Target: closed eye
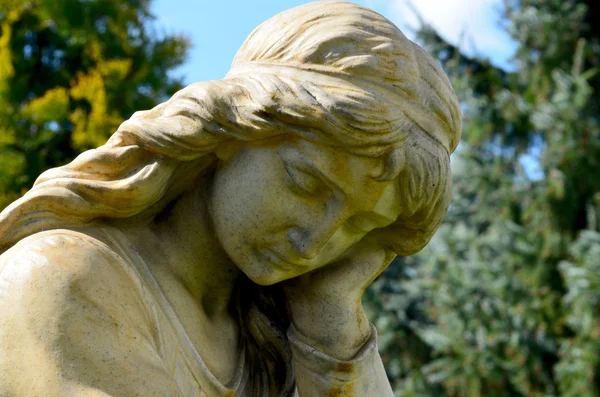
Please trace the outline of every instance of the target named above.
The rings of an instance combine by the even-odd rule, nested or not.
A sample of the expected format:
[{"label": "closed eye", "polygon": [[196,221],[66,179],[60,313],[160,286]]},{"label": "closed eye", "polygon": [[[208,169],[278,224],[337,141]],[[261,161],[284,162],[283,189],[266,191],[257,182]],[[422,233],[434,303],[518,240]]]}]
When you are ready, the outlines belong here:
[{"label": "closed eye", "polygon": [[345,225],[351,232],[356,233],[362,233],[366,234],[379,226],[372,220],[364,216],[356,215],[351,217],[346,221]]},{"label": "closed eye", "polygon": [[299,169],[288,164],[284,163],[284,167],[286,171],[289,181],[288,185],[292,190],[304,195],[316,193],[318,189],[323,183],[316,177],[306,172]]}]

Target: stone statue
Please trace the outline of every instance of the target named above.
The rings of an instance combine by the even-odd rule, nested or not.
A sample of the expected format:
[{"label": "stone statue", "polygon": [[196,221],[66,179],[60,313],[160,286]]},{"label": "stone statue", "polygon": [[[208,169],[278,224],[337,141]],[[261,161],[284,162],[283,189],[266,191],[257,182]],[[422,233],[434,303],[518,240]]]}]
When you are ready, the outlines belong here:
[{"label": "stone statue", "polygon": [[410,255],[420,250],[431,238],[446,213],[451,198],[450,155],[456,148],[461,130],[460,109],[448,79],[433,58],[407,38],[387,19],[363,6],[339,1],[318,1],[283,12],[260,25],[244,43],[225,79],[192,84],[152,110],[138,112],[122,124],[104,146],[83,153],[68,165],[43,172],[29,192],[0,213],[0,379],[0,397],[59,396],[107,397],[224,396],[393,396],[377,347],[376,331],[363,314],[361,294],[396,255]]}]

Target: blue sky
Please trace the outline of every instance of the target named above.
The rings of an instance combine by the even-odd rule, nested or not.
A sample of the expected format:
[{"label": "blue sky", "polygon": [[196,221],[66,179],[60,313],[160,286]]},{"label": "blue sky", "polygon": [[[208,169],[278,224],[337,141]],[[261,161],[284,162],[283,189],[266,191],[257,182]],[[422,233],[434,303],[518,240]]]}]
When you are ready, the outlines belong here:
[{"label": "blue sky", "polygon": [[[153,12],[156,16],[158,27],[170,33],[183,33],[191,39],[193,46],[187,62],[182,67],[175,71],[175,75],[182,75],[186,84],[204,80],[219,79],[225,76],[237,51],[251,31],[262,22],[281,11],[310,2],[303,0],[153,0]],[[411,7],[407,0],[351,0],[356,3],[368,6],[390,19],[410,38],[414,37],[413,32],[419,23],[414,11],[415,9],[425,21],[435,27],[438,32],[450,42],[457,45],[470,55],[476,54],[488,58],[496,65],[511,69],[510,59],[515,49],[515,45],[507,34],[499,27],[499,23],[502,0],[413,0]],[[539,153],[532,153],[521,158],[522,163],[528,176],[533,179],[544,177],[539,170],[537,157]]]},{"label": "blue sky", "polygon": [[[221,78],[226,74],[236,52],[250,32],[263,21],[283,10],[309,2],[304,0],[154,0],[152,9],[157,18],[158,27],[170,33],[183,33],[191,39],[193,46],[186,64],[176,71],[176,75],[184,75],[186,83]],[[501,0],[414,0],[414,6],[425,20],[433,26],[452,43],[457,43],[469,53],[476,53],[490,58],[494,64],[510,67],[508,61],[515,47],[506,35],[498,29],[498,10],[501,5]],[[414,13],[405,0],[356,0],[352,2],[368,6],[390,19],[410,37],[413,29],[418,23]]]}]

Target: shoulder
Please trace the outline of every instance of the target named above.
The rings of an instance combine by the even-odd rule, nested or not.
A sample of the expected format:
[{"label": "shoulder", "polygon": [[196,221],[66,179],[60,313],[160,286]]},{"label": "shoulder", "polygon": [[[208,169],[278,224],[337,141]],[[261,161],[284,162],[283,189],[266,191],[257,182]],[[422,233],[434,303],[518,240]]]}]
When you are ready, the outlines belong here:
[{"label": "shoulder", "polygon": [[63,260],[75,254],[77,258],[83,259],[86,254],[91,260],[93,256],[98,260],[102,255],[101,251],[111,251],[109,247],[90,235],[77,231],[66,229],[55,229],[34,234],[20,241],[5,252],[0,257],[0,266],[4,265],[8,265],[12,262],[21,262],[22,259],[34,260],[51,263],[54,259],[59,260]]},{"label": "shoulder", "polygon": [[[108,396],[161,395],[177,395],[156,352],[153,320],[147,309],[148,305],[133,277],[134,273],[126,270],[127,263],[108,246],[92,236],[68,230],[56,230],[37,234],[21,241],[0,257],[0,374],[0,395],[18,395],[5,390],[32,390],[27,395],[65,396],[63,387],[77,387],[73,395],[89,395],[80,391],[87,388],[101,390]],[[54,393],[47,390],[50,385],[59,385]],[[60,382],[69,378],[68,384]]]},{"label": "shoulder", "polygon": [[[59,327],[62,321],[72,321],[75,317],[88,315],[93,312],[97,315],[122,319],[144,317],[143,308],[139,303],[140,298],[130,272],[125,271],[127,264],[109,247],[91,236],[75,231],[61,229],[39,233],[24,239],[0,256],[0,311],[5,319],[12,317],[27,321],[31,325],[50,330],[48,321]],[[82,308],[87,305],[89,314]]]},{"label": "shoulder", "polygon": [[50,231],[38,233],[22,240],[0,256],[0,278],[7,287],[13,286],[20,289],[24,293],[30,293],[35,294],[55,292],[69,288],[78,283],[94,282],[117,277],[117,273],[119,258],[110,248],[96,239],[86,234],[64,229]]},{"label": "shoulder", "polygon": [[86,263],[95,260],[101,260],[106,253],[111,251],[109,247],[87,234],[66,229],[58,229],[50,231],[39,232],[20,241],[0,256],[0,273],[4,272],[6,268],[19,265],[24,266],[42,265],[64,264],[66,269],[75,270],[79,268],[78,263],[82,260]]}]

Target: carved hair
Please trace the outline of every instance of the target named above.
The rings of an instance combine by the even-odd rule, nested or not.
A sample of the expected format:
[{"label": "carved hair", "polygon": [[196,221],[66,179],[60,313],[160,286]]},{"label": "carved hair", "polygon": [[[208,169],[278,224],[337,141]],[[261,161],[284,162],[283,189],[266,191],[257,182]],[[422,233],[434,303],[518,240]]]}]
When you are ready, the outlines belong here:
[{"label": "carved hair", "polygon": [[449,81],[434,59],[404,36],[390,21],[365,7],[338,1],[313,2],[284,12],[261,24],[250,36],[236,55],[231,71],[225,79],[194,84],[178,92],[168,101],[148,111],[138,112],[122,124],[105,145],[82,154],[69,164],[43,172],[30,191],[0,214],[0,253],[27,236],[43,230],[92,224],[98,220],[129,218],[161,208],[192,184],[201,172],[218,161],[218,154],[234,143],[266,139],[282,134],[293,134],[308,140],[342,148],[361,156],[385,158],[390,169],[381,178],[395,178],[400,185],[403,213],[395,224],[380,232],[382,241],[400,255],[416,253],[428,242],[446,213],[451,195],[449,157],[458,143],[461,127],[460,109]]}]

